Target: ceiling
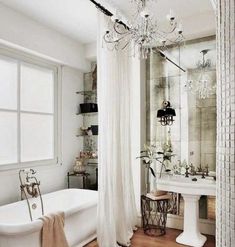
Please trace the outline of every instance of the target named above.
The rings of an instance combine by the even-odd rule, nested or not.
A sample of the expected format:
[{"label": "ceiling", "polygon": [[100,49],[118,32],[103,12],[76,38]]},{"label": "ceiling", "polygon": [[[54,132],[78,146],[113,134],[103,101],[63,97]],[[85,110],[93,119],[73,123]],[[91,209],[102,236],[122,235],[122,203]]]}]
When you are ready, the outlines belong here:
[{"label": "ceiling", "polygon": [[87,43],[92,42],[96,40],[96,25],[97,21],[96,16],[97,11],[93,4],[88,0],[0,0],[0,2],[9,7],[16,10],[33,19],[49,27],[58,31],[63,34],[83,43]]},{"label": "ceiling", "polygon": [[[84,44],[94,42],[96,39],[97,21],[96,14],[97,11],[93,4],[88,0],[0,0],[0,2],[9,7],[16,10],[33,19],[45,25],[58,31],[63,34]],[[184,26],[186,39],[215,34],[215,21],[213,9],[209,0],[152,0],[153,3],[152,8],[152,12],[158,16],[158,19],[164,19],[170,8],[172,8]],[[121,11],[126,17],[130,16],[133,10],[133,4],[131,4],[131,0],[96,0],[97,2],[108,3]]]},{"label": "ceiling", "polygon": [[[158,16],[159,16],[159,19],[165,18],[171,8],[176,14],[179,18],[179,16],[184,19],[185,17],[194,16],[196,17],[198,14],[206,12],[213,12],[213,9],[210,0],[173,0],[175,1],[169,0],[149,0],[154,13]],[[125,14],[128,16],[130,16],[133,10],[133,6],[135,6],[132,2],[134,1],[132,0],[101,0],[101,1],[110,3],[110,5],[112,5],[119,9]]]}]

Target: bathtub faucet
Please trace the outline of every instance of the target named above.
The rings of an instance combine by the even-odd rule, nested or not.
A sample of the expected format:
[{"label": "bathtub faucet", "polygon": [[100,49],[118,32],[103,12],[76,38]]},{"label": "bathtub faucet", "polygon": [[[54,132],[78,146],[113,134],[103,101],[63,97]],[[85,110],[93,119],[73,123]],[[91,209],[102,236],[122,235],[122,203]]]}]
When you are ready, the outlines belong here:
[{"label": "bathtub faucet", "polygon": [[[24,169],[19,171],[19,175],[21,186],[20,184],[21,190],[21,192],[25,192],[24,190],[25,188],[27,192],[31,197],[36,198],[38,197],[39,193],[39,187],[40,183],[34,175],[36,174],[36,171],[32,169]],[[25,175],[25,182],[23,182],[22,176],[23,172]],[[24,199],[22,198],[24,193],[20,194],[22,195],[21,199]]]},{"label": "bathtub faucet", "polygon": [[[36,173],[36,171],[32,169],[23,169],[19,171],[20,188],[21,192],[21,200],[27,199],[26,200],[28,205],[29,213],[31,221],[33,220],[32,218],[32,214],[29,200],[29,196],[33,198],[37,198],[39,195],[40,199],[41,207],[42,211],[42,215],[44,215],[44,210],[42,198],[40,190],[40,183],[37,179],[35,175]],[[34,209],[36,208],[34,208],[36,204],[34,202],[34,206],[31,207]]]}]

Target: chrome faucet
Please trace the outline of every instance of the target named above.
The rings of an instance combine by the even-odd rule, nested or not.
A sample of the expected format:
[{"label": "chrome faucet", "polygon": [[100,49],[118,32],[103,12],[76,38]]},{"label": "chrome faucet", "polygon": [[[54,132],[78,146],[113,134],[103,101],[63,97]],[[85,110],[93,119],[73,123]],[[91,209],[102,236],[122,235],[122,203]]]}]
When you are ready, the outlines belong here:
[{"label": "chrome faucet", "polygon": [[192,163],[190,165],[190,174],[194,176],[195,174],[196,176],[196,170]]},{"label": "chrome faucet", "polygon": [[189,177],[189,173],[190,175],[189,170],[189,168],[191,167],[187,166],[186,166],[185,170],[186,168],[185,177]]},{"label": "chrome faucet", "polygon": [[[197,169],[196,171],[196,169],[193,165],[192,162],[189,167],[186,167],[185,177],[189,177],[189,175],[196,176],[194,175],[199,175],[203,176],[200,178],[204,179],[206,177],[212,177],[216,180],[217,179],[213,176],[210,176],[209,173],[209,168],[208,163],[204,169],[200,163],[200,165]],[[190,171],[189,173],[189,169],[190,167]]]}]

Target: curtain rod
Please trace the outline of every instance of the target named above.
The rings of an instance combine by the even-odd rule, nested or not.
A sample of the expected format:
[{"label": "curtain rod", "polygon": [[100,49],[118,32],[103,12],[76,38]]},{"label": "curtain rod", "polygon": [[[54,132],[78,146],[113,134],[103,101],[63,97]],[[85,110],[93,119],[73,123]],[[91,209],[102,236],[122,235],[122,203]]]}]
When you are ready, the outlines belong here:
[{"label": "curtain rod", "polygon": [[94,0],[90,0],[90,2],[92,2],[96,7],[98,9],[104,13],[106,15],[111,17],[112,15],[113,17],[113,14],[103,6],[99,3]]},{"label": "curtain rod", "polygon": [[[96,7],[98,9],[107,16],[112,17],[113,15],[113,13],[112,13],[99,3],[94,0],[90,0],[90,2],[92,2]],[[122,21],[118,21],[119,24],[122,24],[125,28],[129,30],[129,27],[124,23]]]},{"label": "curtain rod", "polygon": [[[92,2],[96,7],[98,9],[107,16],[111,17],[112,15],[113,17],[113,13],[112,13],[99,3],[94,0],[90,0],[90,2]],[[186,72],[183,68],[174,62],[169,58],[161,51],[157,50],[162,57],[163,57],[177,67],[184,72]],[[118,22],[121,24],[128,29],[130,28],[126,25],[126,24],[121,21]]]}]

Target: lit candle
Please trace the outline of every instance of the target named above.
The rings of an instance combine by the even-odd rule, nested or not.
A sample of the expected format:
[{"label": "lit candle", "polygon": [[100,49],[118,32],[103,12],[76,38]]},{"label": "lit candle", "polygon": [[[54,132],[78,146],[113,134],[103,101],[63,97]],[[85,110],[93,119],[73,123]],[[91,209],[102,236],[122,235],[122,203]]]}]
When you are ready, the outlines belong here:
[{"label": "lit candle", "polygon": [[170,19],[173,18],[174,18],[174,12],[171,8],[169,14]]},{"label": "lit candle", "polygon": [[175,18],[174,13],[172,9],[170,9],[169,14],[166,16],[169,21],[173,21]]},{"label": "lit candle", "polygon": [[183,27],[182,23],[179,23],[178,28],[178,32],[182,32],[183,31]]}]

